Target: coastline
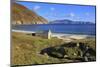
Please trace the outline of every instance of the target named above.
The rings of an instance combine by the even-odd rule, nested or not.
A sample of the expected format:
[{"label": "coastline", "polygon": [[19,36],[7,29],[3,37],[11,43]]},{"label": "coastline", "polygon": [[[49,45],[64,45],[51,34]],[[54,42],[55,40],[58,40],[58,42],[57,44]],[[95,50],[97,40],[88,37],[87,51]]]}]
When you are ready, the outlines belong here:
[{"label": "coastline", "polygon": [[[74,40],[77,40],[90,38],[95,38],[95,35],[91,35],[83,34],[73,34],[61,33],[52,33],[51,37],[55,37],[59,39],[61,39],[66,42],[70,42]],[[12,32],[16,32],[27,33],[37,33],[34,31],[30,31],[18,30],[12,30]]]},{"label": "coastline", "polygon": [[95,38],[95,35],[91,35],[79,34],[66,34],[58,33],[54,33],[53,32],[52,37],[56,37],[63,40],[65,42],[70,42],[74,40],[78,40],[90,38]]}]

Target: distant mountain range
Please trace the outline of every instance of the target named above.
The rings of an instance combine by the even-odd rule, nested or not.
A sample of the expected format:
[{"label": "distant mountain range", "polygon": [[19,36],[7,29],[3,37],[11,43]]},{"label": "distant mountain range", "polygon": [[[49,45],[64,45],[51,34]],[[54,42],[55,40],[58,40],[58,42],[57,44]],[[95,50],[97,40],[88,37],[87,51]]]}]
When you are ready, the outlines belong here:
[{"label": "distant mountain range", "polygon": [[46,19],[40,16],[33,11],[29,10],[29,9],[22,5],[17,3],[13,3],[12,6],[12,17],[11,15],[12,20],[12,24],[47,24],[48,22]]},{"label": "distant mountain range", "polygon": [[57,20],[49,22],[51,24],[96,24],[92,22],[79,21],[74,21],[66,19],[62,20]]}]

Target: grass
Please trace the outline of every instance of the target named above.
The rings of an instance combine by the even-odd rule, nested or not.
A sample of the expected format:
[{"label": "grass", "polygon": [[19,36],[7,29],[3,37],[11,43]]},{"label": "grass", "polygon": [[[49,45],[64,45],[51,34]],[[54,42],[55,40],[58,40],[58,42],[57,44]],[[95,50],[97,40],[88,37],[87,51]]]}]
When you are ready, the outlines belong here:
[{"label": "grass", "polygon": [[12,53],[11,61],[12,65],[22,65],[33,64],[37,64],[50,63],[48,60],[47,56],[43,55],[45,56],[43,56],[39,54],[41,50],[45,48],[54,46],[62,44],[64,42],[62,40],[55,38],[49,39],[45,39],[38,37],[28,35],[21,33],[12,33],[12,51],[11,49]]},{"label": "grass", "polygon": [[[40,54],[41,50],[45,49],[46,48],[51,47],[60,46],[65,43],[63,40],[57,38],[45,39],[40,37],[28,35],[23,33],[16,33],[12,32],[12,42],[11,57],[11,64],[14,65],[25,65],[34,64],[32,65],[37,64],[47,64],[51,63],[49,64],[55,63],[70,62],[66,59],[60,59],[49,56],[47,54],[43,55]],[[94,49],[95,49],[95,38],[91,39],[90,37],[90,39],[76,40],[73,42],[79,42],[88,43],[86,44]],[[77,51],[81,51],[79,49],[75,48],[76,49],[71,48],[70,50],[70,48],[66,48],[67,51],[72,58],[76,57],[78,56],[73,56],[73,52],[75,52],[77,55]],[[59,56],[63,56],[59,53],[53,52],[53,54],[58,54]],[[58,49],[61,47],[56,47],[56,49]]]}]

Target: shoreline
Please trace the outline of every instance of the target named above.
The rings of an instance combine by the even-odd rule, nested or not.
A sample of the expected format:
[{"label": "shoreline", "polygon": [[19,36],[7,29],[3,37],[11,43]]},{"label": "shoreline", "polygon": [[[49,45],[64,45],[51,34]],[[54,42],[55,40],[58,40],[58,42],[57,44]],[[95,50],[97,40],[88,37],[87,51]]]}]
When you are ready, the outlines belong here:
[{"label": "shoreline", "polygon": [[[61,33],[53,33],[52,32],[51,37],[57,37],[58,39],[62,39],[63,41],[68,42],[75,40],[77,40],[89,38],[95,38],[95,35],[91,35],[83,34],[73,34]],[[12,32],[16,32],[29,33],[37,33],[34,31],[30,31],[18,30],[12,30]]]},{"label": "shoreline", "polygon": [[63,34],[59,33],[61,34],[55,33],[54,33],[52,37],[56,37],[63,40],[65,42],[70,42],[74,40],[79,40],[89,38],[95,38],[95,36],[89,35],[77,34]]},{"label": "shoreline", "polygon": [[[53,33],[52,31],[52,37],[59,37],[57,38],[64,37],[72,37],[70,38],[77,37],[95,37],[95,35],[82,34],[76,34],[70,33],[72,34],[64,33]],[[34,31],[30,31],[18,30],[14,30],[14,29],[10,31],[15,32],[29,33],[37,33]]]},{"label": "shoreline", "polygon": [[72,36],[72,35],[76,36],[89,37],[95,37],[95,35],[82,34],[73,34],[61,33],[52,33],[52,37],[59,37],[68,36]]},{"label": "shoreline", "polygon": [[[71,34],[67,33],[53,33],[52,31],[53,36],[54,36],[58,35],[56,36],[68,35],[66,36],[71,35],[84,35],[91,36],[95,37],[95,35],[83,34],[77,34],[69,33]],[[28,33],[37,33],[34,31],[30,31],[20,30],[16,30],[12,29],[11,31],[13,32],[17,32]]]}]

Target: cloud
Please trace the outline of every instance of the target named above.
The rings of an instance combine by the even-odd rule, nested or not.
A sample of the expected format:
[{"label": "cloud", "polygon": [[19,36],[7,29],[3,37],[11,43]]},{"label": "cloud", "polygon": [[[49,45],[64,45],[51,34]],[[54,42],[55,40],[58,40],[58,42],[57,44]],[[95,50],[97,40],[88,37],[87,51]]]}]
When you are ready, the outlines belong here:
[{"label": "cloud", "polygon": [[67,17],[73,18],[74,16],[75,18],[75,14],[72,12],[68,14],[67,13]]},{"label": "cloud", "polygon": [[70,17],[74,17],[75,15],[75,14],[71,12],[70,15]]},{"label": "cloud", "polygon": [[50,12],[49,15],[55,17],[57,17],[57,12],[56,12],[54,7],[50,7],[52,8],[49,8]]},{"label": "cloud", "polygon": [[39,10],[41,7],[37,5],[38,6],[34,6],[33,9],[34,10]]},{"label": "cloud", "polygon": [[52,7],[49,9],[53,11],[56,9]]},{"label": "cloud", "polygon": [[91,15],[87,12],[86,14],[85,12],[86,16],[87,16]]}]

